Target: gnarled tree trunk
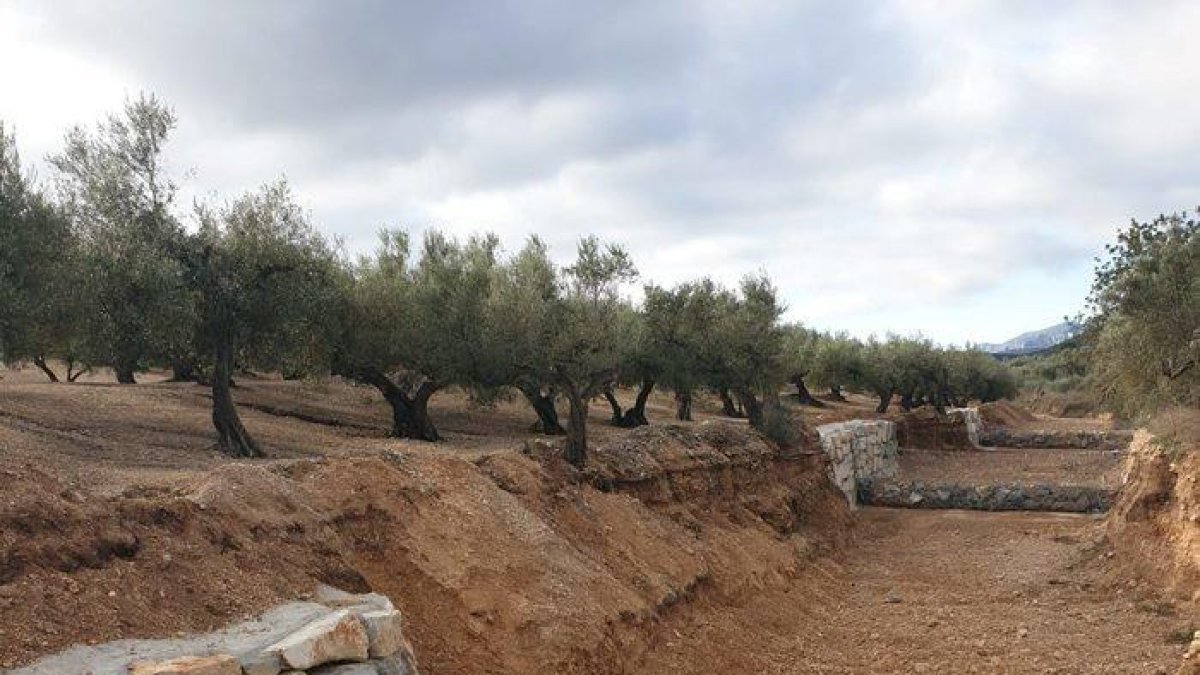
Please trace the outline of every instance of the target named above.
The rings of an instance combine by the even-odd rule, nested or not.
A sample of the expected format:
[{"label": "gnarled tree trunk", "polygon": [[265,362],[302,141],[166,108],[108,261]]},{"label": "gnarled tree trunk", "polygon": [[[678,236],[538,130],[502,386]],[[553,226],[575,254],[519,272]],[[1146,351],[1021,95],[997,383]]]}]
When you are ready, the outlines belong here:
[{"label": "gnarled tree trunk", "polygon": [[413,439],[435,442],[441,440],[439,434],[428,413],[428,403],[433,394],[437,391],[438,387],[431,382],[427,382],[421,384],[417,391],[410,400],[410,424],[405,437]]},{"label": "gnarled tree trunk", "polygon": [[914,406],[914,395],[912,391],[902,393],[900,404],[903,410],[907,412],[912,410]]},{"label": "gnarled tree trunk", "polygon": [[736,407],[733,398],[728,389],[723,388],[716,391],[722,403],[722,414],[727,417],[737,418],[742,416]]},{"label": "gnarled tree trunk", "polygon": [[846,402],[847,400],[842,393],[840,385],[831,385],[828,397],[829,400],[840,402]]},{"label": "gnarled tree trunk", "polygon": [[587,399],[574,389],[569,389],[567,395],[569,406],[569,420],[565,450],[565,459],[574,466],[581,469],[586,465],[588,451],[586,435],[586,428],[588,409]]},{"label": "gnarled tree trunk", "polygon": [[612,387],[604,387],[603,394],[611,409],[611,423],[615,426],[622,426],[623,412],[620,404],[616,397]]},{"label": "gnarled tree trunk", "polygon": [[537,415],[538,420],[534,425],[534,431],[546,435],[563,435],[567,432],[561,425],[555,404],[555,395],[547,394],[537,388],[521,388],[522,393]]},{"label": "gnarled tree trunk", "polygon": [[48,365],[44,356],[39,355],[32,359],[33,363],[44,373],[51,383],[58,383],[60,380],[56,374]]},{"label": "gnarled tree trunk", "polygon": [[113,367],[117,382],[121,384],[136,384],[135,372],[135,368],[134,364],[127,362],[114,363]]},{"label": "gnarled tree trunk", "polygon": [[792,383],[797,389],[797,398],[801,404],[816,407],[825,407],[825,404],[814,397],[812,395],[807,388],[802,376],[797,376],[792,378]]},{"label": "gnarled tree trunk", "polygon": [[620,426],[628,428],[647,425],[649,424],[648,420],[645,414],[645,407],[649,396],[652,392],[656,383],[653,379],[645,379],[642,383],[636,398],[634,406],[627,410],[621,418],[621,422]]},{"label": "gnarled tree trunk", "polygon": [[875,411],[880,414],[886,413],[890,405],[893,394],[892,390],[889,389],[876,392],[880,401]]},{"label": "gnarled tree trunk", "polygon": [[397,385],[383,372],[374,368],[367,368],[349,375],[354,379],[375,387],[389,404],[392,410],[392,427],[390,435],[394,437],[435,442],[440,440],[440,436],[429,415],[427,407],[430,398],[439,388],[435,383],[428,381],[422,383],[414,394],[410,395]]},{"label": "gnarled tree trunk", "polygon": [[83,365],[77,370],[75,369],[76,363],[73,359],[68,359],[66,364],[67,366],[67,381],[73,383],[77,381],[79,377],[91,370],[90,366]]},{"label": "gnarled tree trunk", "polygon": [[244,428],[231,394],[230,380],[233,368],[233,346],[226,341],[217,345],[214,356],[214,365],[212,385],[212,420],[218,434],[218,446],[223,452],[238,457],[261,457],[265,455],[256,442]]},{"label": "gnarled tree trunk", "polygon": [[680,421],[692,421],[692,396],[691,392],[675,392],[676,412],[676,419]]},{"label": "gnarled tree trunk", "polygon": [[191,362],[180,359],[171,359],[172,378],[168,381],[175,382],[181,382],[198,381],[198,377],[195,366]]},{"label": "gnarled tree trunk", "polygon": [[764,410],[762,402],[748,389],[739,389],[735,392],[746,413],[751,426],[757,429],[762,429],[764,420]]}]

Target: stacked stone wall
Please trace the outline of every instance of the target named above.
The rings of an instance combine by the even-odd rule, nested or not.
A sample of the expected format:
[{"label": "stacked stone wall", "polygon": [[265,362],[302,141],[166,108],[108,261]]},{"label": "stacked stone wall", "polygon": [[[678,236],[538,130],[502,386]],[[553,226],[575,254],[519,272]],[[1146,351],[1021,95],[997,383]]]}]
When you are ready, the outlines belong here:
[{"label": "stacked stone wall", "polygon": [[1108,431],[1076,431],[1014,430],[1001,427],[985,429],[980,438],[982,446],[1027,449],[1077,449],[1122,450],[1128,447],[1133,438],[1133,432],[1120,430]]},{"label": "stacked stone wall", "polygon": [[829,461],[829,471],[832,482],[842,491],[851,507],[857,508],[860,481],[895,477],[898,469],[898,447],[895,423],[885,420],[853,420],[845,422],[828,424],[817,427],[820,444]]},{"label": "stacked stone wall", "polygon": [[1099,513],[1107,511],[1115,498],[1116,490],[1106,487],[1008,483],[984,485],[934,484],[918,482],[897,482],[878,480],[866,480],[859,483],[859,501],[866,505],[904,508],[959,509],[994,511],[1037,511],[1083,513]]}]

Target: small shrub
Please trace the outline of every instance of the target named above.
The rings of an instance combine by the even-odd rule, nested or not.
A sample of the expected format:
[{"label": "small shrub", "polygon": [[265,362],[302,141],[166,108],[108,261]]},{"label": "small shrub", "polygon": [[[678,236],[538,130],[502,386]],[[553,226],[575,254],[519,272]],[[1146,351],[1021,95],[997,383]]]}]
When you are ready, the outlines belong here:
[{"label": "small shrub", "polygon": [[778,404],[768,406],[764,413],[760,431],[769,439],[783,448],[793,447],[799,440],[799,434],[797,430],[792,411]]}]

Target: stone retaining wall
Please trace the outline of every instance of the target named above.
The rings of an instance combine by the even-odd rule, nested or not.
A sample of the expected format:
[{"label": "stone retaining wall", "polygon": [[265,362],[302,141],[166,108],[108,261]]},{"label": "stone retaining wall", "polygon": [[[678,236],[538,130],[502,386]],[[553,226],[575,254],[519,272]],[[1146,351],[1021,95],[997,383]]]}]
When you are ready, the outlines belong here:
[{"label": "stone retaining wall", "polygon": [[1040,449],[1063,448],[1078,449],[1123,450],[1132,442],[1133,435],[1131,431],[1021,431],[998,427],[987,429],[980,435],[980,442],[982,446],[1027,449]]},{"label": "stone retaining wall", "polygon": [[961,509],[996,511],[1048,511],[1082,513],[1098,513],[1107,511],[1115,499],[1116,490],[1097,486],[1027,485],[1008,483],[983,485],[929,484],[918,482],[898,482],[883,480],[867,480],[859,482],[859,501],[865,505],[908,508]]},{"label": "stone retaining wall", "polygon": [[851,421],[822,425],[817,427],[820,444],[829,459],[829,471],[832,482],[844,493],[851,508],[857,508],[859,483],[864,480],[894,477],[898,469],[898,447],[895,423],[885,420],[851,420]]},{"label": "stone retaining wall", "polygon": [[275,608],[254,620],[233,626],[216,633],[175,640],[125,640],[95,646],[77,647],[44,659],[28,667],[12,671],[10,675],[64,675],[72,672],[93,675],[306,675],[419,675],[411,647],[402,633],[401,616],[387,597],[373,593],[354,595],[324,585],[317,590],[315,601],[292,603]]}]

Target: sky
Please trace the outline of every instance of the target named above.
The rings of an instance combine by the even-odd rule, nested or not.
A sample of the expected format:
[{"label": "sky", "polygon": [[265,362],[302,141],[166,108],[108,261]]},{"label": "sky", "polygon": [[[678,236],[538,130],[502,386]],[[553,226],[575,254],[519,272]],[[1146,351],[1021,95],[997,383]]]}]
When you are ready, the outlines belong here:
[{"label": "sky", "polygon": [[355,252],[369,252],[382,226],[496,233],[509,251],[536,232],[566,264],[579,237],[592,233],[630,249],[644,282],[668,285],[706,275],[733,286],[745,274],[766,272],[778,286],[792,321],[859,334],[919,333],[943,343],[994,342],[1055,323],[1083,308],[1094,258],[1123,223],[1200,205],[1200,3],[1186,1],[896,0],[890,2],[726,0],[635,2],[392,0],[109,0],[0,0],[0,120],[14,127],[22,155],[45,181],[53,178],[44,163],[72,124],[90,126],[144,90],[167,100],[180,120],[166,158],[188,195],[223,201],[285,175],[317,226]]}]

